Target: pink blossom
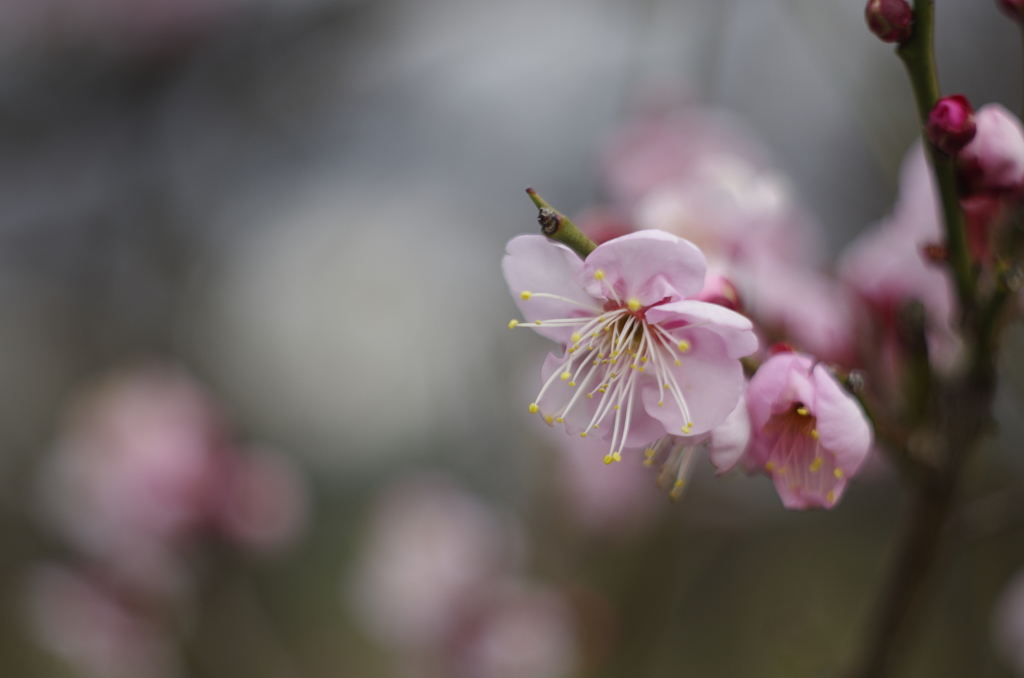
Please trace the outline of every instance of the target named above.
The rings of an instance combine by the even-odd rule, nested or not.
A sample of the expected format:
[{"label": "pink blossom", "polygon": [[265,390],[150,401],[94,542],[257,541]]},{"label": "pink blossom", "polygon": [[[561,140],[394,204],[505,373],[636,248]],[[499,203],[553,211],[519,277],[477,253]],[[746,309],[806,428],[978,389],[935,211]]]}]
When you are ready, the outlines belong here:
[{"label": "pink blossom", "polygon": [[493,585],[475,601],[475,608],[460,628],[453,649],[453,674],[459,678],[560,678],[575,674],[578,661],[578,640],[577,621],[573,610],[566,599],[556,590],[515,580],[510,580]]},{"label": "pink blossom", "polygon": [[381,496],[372,510],[367,538],[351,583],[352,600],[357,614],[367,631],[382,644],[399,650],[420,650],[444,642],[460,619],[463,605],[482,587],[501,574],[509,559],[510,533],[489,507],[444,477],[425,475],[394,484]]},{"label": "pink blossom", "polygon": [[937,242],[942,238],[938,203],[930,169],[925,158],[922,144],[918,142],[908,151],[901,168],[898,200],[892,214],[862,234],[841,253],[837,267],[840,278],[863,297],[883,321],[887,330],[891,329],[895,313],[900,305],[911,300],[921,301],[926,311],[926,331],[932,364],[942,369],[949,369],[956,362],[961,342],[953,328],[956,304],[952,279],[945,267],[924,260],[921,253],[923,246]]},{"label": "pink blossom", "polygon": [[145,609],[117,596],[115,591],[86,574],[64,566],[48,563],[33,566],[27,586],[29,621],[39,643],[86,675],[108,678],[169,678],[178,674],[170,636]]},{"label": "pink blossom", "polygon": [[746,395],[754,437],[749,453],[750,463],[772,477],[777,491],[787,508],[833,507],[840,498],[850,477],[856,474],[867,457],[872,445],[871,426],[856,400],[846,392],[827,369],[808,355],[793,353],[778,353],[762,364],[750,382]]},{"label": "pink blossom", "polygon": [[1015,192],[1024,189],[1024,127],[1015,115],[999,104],[989,104],[980,108],[975,115],[977,131],[973,141],[963,148],[957,158],[961,176],[974,192]]},{"label": "pink blossom", "polygon": [[541,334],[564,345],[561,357],[550,353],[542,369],[543,386],[529,411],[540,412],[549,423],[564,422],[568,431],[585,437],[594,430],[611,444],[606,461],[621,459],[621,449],[644,445],[673,432],[697,436],[720,424],[736,405],[744,384],[739,358],[755,351],[758,343],[748,319],[720,306],[690,299],[703,289],[706,267],[704,255],[692,243],[661,231],[641,231],[609,241],[596,249],[583,261],[567,248],[539,236],[520,236],[510,241],[503,264],[506,280],[526,320]]}]

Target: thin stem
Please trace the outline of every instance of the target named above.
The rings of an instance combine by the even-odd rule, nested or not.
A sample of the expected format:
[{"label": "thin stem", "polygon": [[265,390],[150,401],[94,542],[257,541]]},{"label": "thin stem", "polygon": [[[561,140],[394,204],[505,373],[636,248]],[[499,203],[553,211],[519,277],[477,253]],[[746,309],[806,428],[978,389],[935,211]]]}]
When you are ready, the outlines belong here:
[{"label": "thin stem", "polygon": [[959,202],[953,158],[943,153],[928,141],[923,131],[931,111],[938,99],[940,93],[933,47],[934,25],[934,0],[914,0],[914,30],[911,38],[897,49],[897,53],[904,63],[910,79],[918,111],[924,145],[934,170],[942,206],[950,265],[953,271],[961,307],[964,311],[972,307],[974,299],[975,281],[967,246],[963,213]]},{"label": "thin stem", "polygon": [[526,192],[539,210],[538,220],[541,226],[544,235],[569,247],[584,259],[598,246],[578,229],[567,217],[555,210],[531,188],[527,188]]}]

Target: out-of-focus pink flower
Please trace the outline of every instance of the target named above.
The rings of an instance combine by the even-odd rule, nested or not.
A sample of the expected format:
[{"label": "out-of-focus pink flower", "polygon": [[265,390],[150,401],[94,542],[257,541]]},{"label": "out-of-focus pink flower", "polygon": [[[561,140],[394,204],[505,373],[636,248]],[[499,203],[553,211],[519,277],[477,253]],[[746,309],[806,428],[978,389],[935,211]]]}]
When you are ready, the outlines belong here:
[{"label": "out-of-focus pink flower", "polygon": [[865,9],[865,18],[870,30],[883,42],[898,43],[906,41],[912,34],[913,12],[906,0],[869,0]]},{"label": "out-of-focus pink flower", "polygon": [[628,215],[623,212],[612,207],[591,207],[574,219],[574,224],[595,243],[599,245],[637,230]]},{"label": "out-of-focus pink flower", "polygon": [[749,450],[750,463],[773,478],[777,492],[787,508],[804,509],[815,507],[832,508],[841,497],[848,479],[857,473],[871,449],[872,433],[870,424],[856,400],[846,392],[826,368],[807,355],[795,353],[778,353],[763,363],[750,381],[746,395],[754,437]]},{"label": "out-of-focus pink flower", "polygon": [[577,668],[578,641],[575,616],[567,601],[555,590],[508,580],[491,588],[476,602],[476,611],[462,626],[455,641],[453,664],[458,678],[561,678],[574,674]]},{"label": "out-of-focus pink flower", "polygon": [[246,549],[258,552],[277,552],[295,542],[305,526],[308,512],[306,488],[302,478],[292,464],[284,457],[268,450],[259,449],[244,455],[233,456],[226,461],[220,493],[220,502],[216,514],[219,526],[227,538]]},{"label": "out-of-focus pink flower", "polygon": [[933,144],[942,151],[950,155],[954,155],[964,148],[975,136],[977,128],[973,109],[965,96],[957,94],[940,98],[931,111],[925,127],[926,135]]},{"label": "out-of-focus pink flower", "polygon": [[35,566],[31,573],[27,588],[29,621],[40,644],[59,656],[83,674],[100,678],[168,678],[177,675],[176,664],[169,639],[161,628],[143,611],[133,609],[111,591],[85,575],[60,565],[43,564]]},{"label": "out-of-focus pink flower", "polygon": [[241,546],[261,551],[273,550],[295,536],[304,518],[305,491],[295,472],[282,459],[263,454],[244,457],[229,438],[219,408],[203,388],[182,369],[156,362],[118,373],[81,396],[66,425],[41,481],[41,509],[54,526],[108,575],[141,593],[168,595],[178,593],[188,582],[189,556],[214,527]]},{"label": "out-of-focus pink flower", "polygon": [[711,157],[726,156],[756,167],[764,166],[766,153],[743,123],[726,111],[694,106],[675,110],[667,114],[640,116],[623,128],[609,143],[604,158],[605,182],[617,202],[629,206],[654,189],[671,182],[677,183],[692,178]]},{"label": "out-of-focus pink flower", "polygon": [[924,260],[921,247],[942,240],[937,200],[931,173],[924,155],[922,143],[918,142],[911,148],[903,162],[900,175],[899,198],[892,214],[861,235],[841,254],[837,268],[842,280],[865,299],[883,321],[891,325],[898,307],[909,300],[921,301],[926,311],[926,331],[932,364],[941,369],[949,369],[957,360],[961,343],[953,328],[953,317],[956,311],[953,282],[946,268]]},{"label": "out-of-focus pink flower", "polygon": [[507,568],[512,548],[509,530],[487,506],[440,476],[421,476],[392,486],[378,501],[372,512],[367,540],[351,581],[351,595],[355,610],[367,631],[379,642],[394,649],[417,650],[443,642],[449,636],[462,613],[462,605],[483,586]]},{"label": "out-of-focus pink flower", "polygon": [[961,177],[972,192],[1017,192],[1024,189],[1024,127],[1015,115],[999,104],[989,104],[978,109],[975,117],[977,129],[975,137],[960,153],[957,159]]},{"label": "out-of-focus pink flower", "polygon": [[744,455],[751,439],[751,424],[745,400],[741,397],[736,406],[723,422],[707,433],[696,436],[666,436],[645,450],[645,465],[652,466],[660,461],[661,465],[657,478],[658,487],[669,490],[671,499],[676,500],[681,496],[692,473],[696,462],[702,452],[707,452],[711,461],[721,474],[732,468]]},{"label": "out-of-focus pink flower", "polygon": [[702,250],[714,265],[742,268],[749,261],[770,258],[796,263],[815,262],[820,256],[820,242],[814,226],[794,202],[788,183],[779,173],[758,167],[740,156],[718,153],[708,155],[697,161],[686,176],[662,184],[645,194],[636,204],[636,220],[639,228],[663,230],[691,241]]},{"label": "out-of-focus pink flower", "polygon": [[160,365],[153,365],[115,375],[80,400],[66,428],[42,483],[44,510],[75,546],[133,583],[158,588],[179,586],[181,570],[178,550],[205,525],[212,507],[212,490],[216,484],[215,458],[226,450],[226,437],[217,409],[200,386],[179,369]]},{"label": "out-of-focus pink flower", "polygon": [[755,351],[758,345],[749,320],[725,307],[689,299],[703,289],[706,266],[704,256],[692,243],[660,231],[642,231],[607,242],[593,251],[584,262],[569,249],[539,236],[521,236],[511,240],[502,266],[509,286],[530,327],[565,346],[562,358],[550,353],[541,373],[545,384],[529,410],[542,413],[546,420],[564,422],[568,431],[584,436],[596,430],[600,437],[611,440],[607,461],[621,459],[621,449],[648,444],[669,432],[695,436],[713,429],[732,411],[742,392],[743,376],[739,358]]}]

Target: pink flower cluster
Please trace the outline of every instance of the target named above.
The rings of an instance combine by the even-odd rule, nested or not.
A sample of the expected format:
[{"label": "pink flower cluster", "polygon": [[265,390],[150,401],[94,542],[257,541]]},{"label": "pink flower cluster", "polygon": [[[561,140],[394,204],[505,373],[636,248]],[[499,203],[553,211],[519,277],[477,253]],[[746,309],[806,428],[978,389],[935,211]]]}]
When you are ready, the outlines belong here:
[{"label": "pink flower cluster", "polygon": [[[510,241],[502,270],[524,319],[509,326],[529,327],[562,345],[543,362],[541,389],[528,409],[575,435],[606,440],[605,463],[619,461],[627,450],[646,448],[647,464],[660,464],[658,481],[678,497],[702,451],[721,472],[735,466],[769,475],[788,508],[833,507],[872,449],[872,430],[859,404],[835,375],[866,367],[876,396],[897,406],[906,351],[897,328],[907,302],[923,303],[930,360],[938,370],[954,369],[960,356],[951,281],[941,262],[943,234],[933,181],[919,144],[908,156],[901,173],[900,194],[893,213],[849,246],[839,258],[835,277],[825,267],[815,226],[795,200],[786,180],[765,161],[765,155],[731,119],[716,118],[712,112],[691,110],[680,114],[655,116],[632,124],[612,145],[607,174],[615,205],[589,210],[579,222],[600,244],[585,259],[542,236],[521,236]],[[1014,116],[998,105],[982,106],[975,114],[962,96],[939,103],[929,133],[956,159],[973,258],[982,267],[991,264],[991,245],[1007,212],[1024,192],[1024,129]],[[781,341],[788,349],[770,356],[762,347]],[[750,371],[760,365],[747,385],[742,358]]]},{"label": "pink flower cluster", "polygon": [[572,674],[577,662],[577,621],[567,598],[555,588],[530,580],[521,571],[523,537],[514,520],[501,515],[446,477],[424,474],[394,483],[381,494],[370,514],[367,535],[349,582],[349,596],[356,618],[369,636],[421,675],[441,675],[470,678],[555,678]]},{"label": "pink flower cluster", "polygon": [[32,587],[34,618],[42,641],[89,672],[96,661],[111,662],[102,675],[159,675],[136,667],[142,660],[134,651],[154,646],[154,656],[166,654],[160,636],[165,611],[187,599],[195,579],[194,565],[214,539],[257,555],[280,551],[295,541],[306,522],[306,490],[299,474],[283,456],[261,449],[243,450],[231,439],[219,408],[205,390],[181,368],[153,362],[115,374],[89,390],[75,402],[54,451],[43,470],[39,490],[40,513],[47,523],[71,548],[75,565],[42,565]]}]

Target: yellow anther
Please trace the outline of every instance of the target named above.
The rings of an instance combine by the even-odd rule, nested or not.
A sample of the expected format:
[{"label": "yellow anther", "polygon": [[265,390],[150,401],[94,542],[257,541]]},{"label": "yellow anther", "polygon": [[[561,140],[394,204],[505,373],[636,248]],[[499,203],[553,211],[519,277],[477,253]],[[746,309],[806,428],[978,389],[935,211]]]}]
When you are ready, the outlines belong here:
[{"label": "yellow anther", "polygon": [[836,468],[833,473],[835,477],[835,478],[840,479],[844,476],[844,471],[840,468]]},{"label": "yellow anther", "polygon": [[593,393],[588,393],[587,396],[588,399],[592,399],[593,397]]},{"label": "yellow anther", "polygon": [[690,350],[691,346],[689,342],[685,340],[681,340],[678,344],[677,347],[680,352],[686,352]]},{"label": "yellow anther", "polygon": [[664,389],[667,390],[670,388],[669,384],[664,384]]},{"label": "yellow anther", "polygon": [[827,498],[828,503],[834,503],[835,499],[835,495],[833,491],[829,491],[826,498]]},{"label": "yellow anther", "polygon": [[819,440],[819,433],[817,429],[812,429],[810,433],[811,437],[815,440]]},{"label": "yellow anther", "polygon": [[542,322],[541,320],[536,320],[534,324],[539,326],[543,323]]},{"label": "yellow anther", "polygon": [[648,467],[652,466],[656,460],[652,457],[651,457],[644,460],[643,464]]},{"label": "yellow anther", "polygon": [[694,426],[693,422],[687,422],[686,427],[689,428],[693,426]]},{"label": "yellow anther", "polygon": [[614,405],[613,408],[614,410],[618,410],[620,409],[619,405]]},{"label": "yellow anther", "polygon": [[535,403],[531,403],[528,408],[530,413],[533,414],[537,413],[539,410],[539,406]]},{"label": "yellow anther", "polygon": [[604,274],[603,270],[599,269],[597,269],[594,273],[593,275],[595,280],[601,280],[604,278]]},{"label": "yellow anther", "polygon": [[547,424],[551,425],[554,421],[553,415],[545,415],[544,418]]},{"label": "yellow anther", "polygon": [[521,299],[525,300],[529,300],[532,296],[531,292],[527,291],[523,291],[520,296],[521,296]]},{"label": "yellow anther", "polygon": [[676,358],[675,363],[676,366],[680,366],[681,364],[681,362],[678,358],[677,360]]},{"label": "yellow anther", "polygon": [[656,452],[653,448],[647,448],[645,451],[645,456],[646,458],[650,458],[654,456]]},{"label": "yellow anther", "polygon": [[585,432],[581,432],[580,435],[580,437],[584,438],[587,437],[587,433]]},{"label": "yellow anther", "polygon": [[816,457],[809,466],[809,469],[811,473],[817,472],[820,470],[823,464],[823,459],[820,457]]},{"label": "yellow anther", "polygon": [[796,410],[798,415],[803,416],[808,416],[809,412],[806,407],[800,407]]},{"label": "yellow anther", "polygon": [[599,428],[599,424],[594,424],[592,428],[597,429]]},{"label": "yellow anther", "polygon": [[645,368],[642,366],[640,366],[639,369],[640,372],[645,372]]},{"label": "yellow anther", "polygon": [[769,461],[765,463],[765,470],[769,472],[771,472],[775,470],[775,463],[770,461]]},{"label": "yellow anther", "polygon": [[564,381],[568,380],[572,376],[570,372],[566,371],[564,371],[560,376],[560,380]]},{"label": "yellow anther", "polygon": [[659,407],[662,407],[663,405],[663,401],[659,401],[658,404]]},{"label": "yellow anther", "polygon": [[622,460],[622,457],[620,452],[617,451],[613,453],[612,452],[612,456],[613,460],[617,462]]},{"label": "yellow anther", "polygon": [[634,370],[638,368],[637,367],[636,365],[632,365],[631,364],[630,369]]},{"label": "yellow anther", "polygon": [[626,303],[629,310],[634,312],[638,311],[641,307],[641,302],[637,299],[631,299]]},{"label": "yellow anther", "polygon": [[559,423],[564,423],[564,421],[562,417],[559,417],[555,420]]},{"label": "yellow anther", "polygon": [[610,465],[614,460],[611,454],[606,454],[603,460],[606,465]]},{"label": "yellow anther", "polygon": [[646,363],[648,360],[649,359],[645,356],[641,358],[641,361]]},{"label": "yellow anther", "polygon": [[574,383],[576,382],[570,381],[568,385],[571,387],[574,387],[578,384]]},{"label": "yellow anther", "polygon": [[673,486],[674,490],[682,487],[684,483],[684,479],[680,478],[675,481],[675,482]]},{"label": "yellow anther", "polygon": [[576,351],[576,347],[570,347],[567,352],[570,354],[574,353]]},{"label": "yellow anther", "polygon": [[514,319],[509,322],[508,327],[509,328],[511,329],[516,327],[519,323],[519,321],[515,319]]},{"label": "yellow anther", "polygon": [[606,393],[606,389],[604,388],[599,389],[599,391],[602,394]]}]

